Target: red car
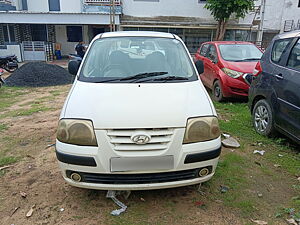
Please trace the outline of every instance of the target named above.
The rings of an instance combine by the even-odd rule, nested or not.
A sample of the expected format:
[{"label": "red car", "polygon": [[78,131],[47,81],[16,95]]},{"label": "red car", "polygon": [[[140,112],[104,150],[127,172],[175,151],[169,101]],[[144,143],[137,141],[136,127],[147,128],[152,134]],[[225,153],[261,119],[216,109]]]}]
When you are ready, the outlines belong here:
[{"label": "red car", "polygon": [[247,80],[252,77],[246,75],[250,74],[251,76],[257,63],[260,59],[262,55],[262,51],[255,45],[248,42],[226,41],[214,41],[212,42],[207,42],[202,44],[195,55],[194,60],[195,62],[199,60],[203,61],[204,67],[204,73],[200,77],[205,86],[212,90],[214,99],[217,101],[221,101],[225,98],[234,97],[248,97],[249,82]]}]

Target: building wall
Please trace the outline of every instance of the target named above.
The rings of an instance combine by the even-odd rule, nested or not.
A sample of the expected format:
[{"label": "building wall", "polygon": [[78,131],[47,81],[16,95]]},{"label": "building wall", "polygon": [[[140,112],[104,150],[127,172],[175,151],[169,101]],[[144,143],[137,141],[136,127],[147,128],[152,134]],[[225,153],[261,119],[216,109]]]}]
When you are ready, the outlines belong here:
[{"label": "building wall", "polygon": [[82,4],[83,0],[60,0],[61,11],[64,12],[82,12]]},{"label": "building wall", "polygon": [[202,7],[206,4],[198,3],[198,0],[191,0],[187,1],[179,0],[165,0],[151,1],[147,1],[123,0],[123,14],[130,16],[141,17],[146,17],[169,16],[193,17],[212,18],[209,11]]},{"label": "building wall", "polygon": [[[74,54],[75,52],[75,44],[76,46],[77,42],[68,42],[67,39],[67,34],[66,25],[56,25],[55,28],[56,38],[56,42],[61,44],[61,54],[63,55],[67,55],[71,53]],[[88,31],[88,27],[89,26],[85,25],[83,27],[83,40],[86,44],[87,43],[89,42]]]},{"label": "building wall", "polygon": [[284,5],[284,0],[277,0],[276,3],[277,4],[274,4],[274,0],[266,0],[265,10],[264,23],[264,30],[281,30],[282,18],[283,11],[285,10]]},{"label": "building wall", "polygon": [[[82,12],[82,1],[84,0],[60,0],[60,12],[70,12],[77,13]],[[27,0],[28,7],[28,11],[31,12],[49,12],[49,9],[48,0]],[[17,10],[19,10],[23,7],[22,6],[21,0],[13,0],[13,5],[17,7]]]},{"label": "building wall", "polygon": [[[283,31],[284,21],[287,20],[294,20],[294,24],[297,25],[298,21],[300,21],[300,7],[298,7],[299,1],[300,0],[285,0],[283,15],[282,16],[281,31]],[[299,27],[298,29],[300,29]]]},{"label": "building wall", "polygon": [[47,12],[49,11],[48,0],[27,0],[28,7],[28,11],[37,12]]}]

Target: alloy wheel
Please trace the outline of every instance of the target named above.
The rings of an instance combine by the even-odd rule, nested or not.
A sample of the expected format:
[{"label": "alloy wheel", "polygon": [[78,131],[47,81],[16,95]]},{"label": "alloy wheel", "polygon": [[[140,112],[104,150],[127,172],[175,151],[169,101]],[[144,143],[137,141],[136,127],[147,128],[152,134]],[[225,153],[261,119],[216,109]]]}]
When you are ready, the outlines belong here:
[{"label": "alloy wheel", "polygon": [[258,106],[255,112],[254,117],[254,123],[257,130],[257,131],[262,133],[265,132],[269,124],[270,119],[268,110],[265,106],[261,105],[259,106]]}]

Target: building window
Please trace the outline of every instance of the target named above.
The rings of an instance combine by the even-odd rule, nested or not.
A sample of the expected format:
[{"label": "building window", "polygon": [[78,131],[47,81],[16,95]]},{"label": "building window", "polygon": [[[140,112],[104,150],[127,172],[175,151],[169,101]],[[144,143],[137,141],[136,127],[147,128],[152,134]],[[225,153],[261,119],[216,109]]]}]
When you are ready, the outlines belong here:
[{"label": "building window", "polygon": [[49,11],[60,11],[60,0],[48,0],[49,6]]},{"label": "building window", "polygon": [[78,42],[83,40],[82,31],[82,27],[80,26],[67,26],[67,41],[70,42]]},{"label": "building window", "polygon": [[47,30],[46,25],[42,24],[31,24],[30,27],[31,31],[32,41],[47,41]]},{"label": "building window", "polygon": [[2,25],[3,34],[3,38],[5,43],[11,43],[16,41],[15,37],[14,26],[15,25]]},{"label": "building window", "polygon": [[198,0],[198,3],[206,3],[206,0]]},{"label": "building window", "polygon": [[28,7],[27,0],[22,0],[22,10],[28,10]]},{"label": "building window", "polygon": [[299,8],[300,6],[300,0],[299,0],[298,5]]}]

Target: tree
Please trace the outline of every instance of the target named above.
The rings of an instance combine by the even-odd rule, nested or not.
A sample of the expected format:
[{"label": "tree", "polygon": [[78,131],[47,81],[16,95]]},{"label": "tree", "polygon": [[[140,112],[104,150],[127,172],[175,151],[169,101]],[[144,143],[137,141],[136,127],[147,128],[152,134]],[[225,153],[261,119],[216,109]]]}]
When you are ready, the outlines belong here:
[{"label": "tree", "polygon": [[216,40],[221,41],[219,40],[223,40],[225,34],[226,28],[229,18],[233,15],[234,15],[236,19],[243,18],[245,17],[248,12],[254,8],[254,0],[207,0],[207,2],[205,6],[205,8],[211,11],[211,13],[215,19],[218,23],[216,35]]}]

